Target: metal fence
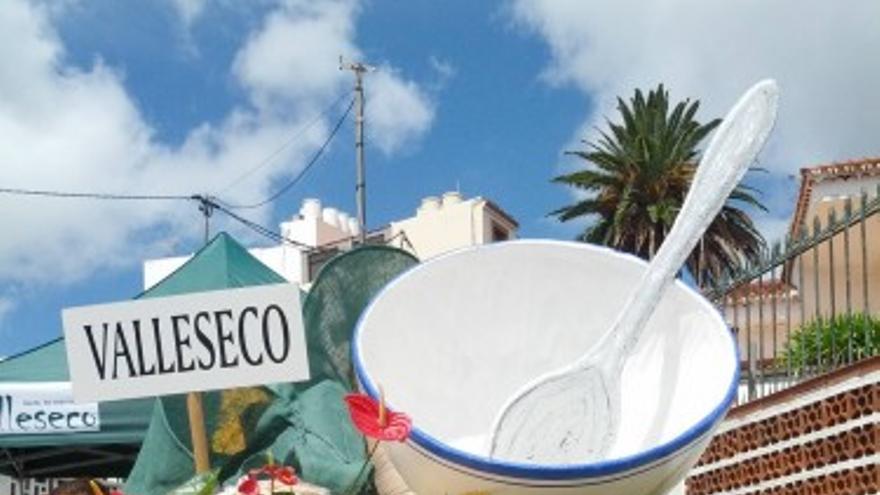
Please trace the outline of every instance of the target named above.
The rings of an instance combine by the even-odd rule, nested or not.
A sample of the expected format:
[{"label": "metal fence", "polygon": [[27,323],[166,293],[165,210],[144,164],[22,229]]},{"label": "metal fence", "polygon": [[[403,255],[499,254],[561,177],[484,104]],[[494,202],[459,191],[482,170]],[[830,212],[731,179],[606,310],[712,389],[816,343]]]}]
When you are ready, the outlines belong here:
[{"label": "metal fence", "polygon": [[864,192],[855,202],[850,198],[819,204],[820,214],[808,225],[800,225],[781,243],[768,250],[759,263],[747,266],[706,293],[719,307],[736,334],[740,349],[742,380],[738,396],[739,404],[782,390],[807,378],[821,375],[880,352],[880,285],[880,186],[876,195],[870,201]]}]

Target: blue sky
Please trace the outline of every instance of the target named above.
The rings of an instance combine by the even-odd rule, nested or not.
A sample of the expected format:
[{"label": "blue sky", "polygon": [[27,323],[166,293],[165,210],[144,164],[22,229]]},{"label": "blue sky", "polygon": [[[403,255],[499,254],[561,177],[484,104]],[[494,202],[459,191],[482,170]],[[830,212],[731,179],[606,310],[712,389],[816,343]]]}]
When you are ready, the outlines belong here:
[{"label": "blue sky", "polygon": [[[217,192],[227,201],[248,203],[265,197],[300,170],[328,134],[345,105],[338,105],[304,134],[297,132],[351,87],[351,75],[337,70],[337,55],[366,60],[380,68],[367,76],[368,223],[371,228],[412,214],[421,197],[457,188],[465,194],[492,198],[521,222],[521,237],[572,238],[583,225],[559,225],[545,214],[573,199],[572,193],[548,180],[577,163],[562,156],[612,113],[616,96],[665,82],[675,98],[701,98],[703,120],[720,116],[751,83],[768,76],[778,78],[783,94],[778,127],[760,162],[771,172],[755,179],[771,212],[756,219],[770,237],[782,231],[790,214],[797,184],[791,177],[802,166],[880,154],[876,131],[880,123],[880,66],[871,63],[880,49],[880,4],[870,0],[848,2],[845,9],[820,0],[748,1],[501,2],[356,0],[300,1],[162,0],[131,2],[104,0],[50,2],[6,0],[0,10],[0,187],[170,194]],[[114,204],[0,197],[0,356],[20,351],[59,335],[61,307],[131,298],[141,290],[141,259],[192,251],[199,244],[201,224],[193,204]],[[270,207],[247,212],[247,216],[272,227],[296,211],[303,197],[319,197],[326,203],[354,212],[353,132],[350,118],[323,157],[298,185]],[[220,222],[251,244],[266,242]],[[262,164],[258,170],[236,182],[237,176]]]}]

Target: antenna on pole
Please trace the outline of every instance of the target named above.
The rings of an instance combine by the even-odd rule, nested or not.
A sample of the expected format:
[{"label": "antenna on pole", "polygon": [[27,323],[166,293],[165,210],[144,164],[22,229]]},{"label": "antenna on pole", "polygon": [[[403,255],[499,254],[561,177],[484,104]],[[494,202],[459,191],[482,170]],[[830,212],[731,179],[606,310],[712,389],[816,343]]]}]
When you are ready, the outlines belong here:
[{"label": "antenna on pole", "polygon": [[[188,393],[186,401],[193,451],[193,456],[195,472],[199,474],[210,472],[210,457],[205,424],[203,403],[201,393],[197,391]],[[204,218],[204,245],[208,244],[210,233],[210,219],[216,206],[212,196],[207,194],[201,195],[194,195],[190,198],[199,202],[198,208]]]},{"label": "antenna on pole", "polygon": [[212,215],[216,205],[213,200],[212,196],[206,195],[195,195],[191,198],[199,202],[198,210],[203,214],[204,220],[204,244],[208,243],[210,236],[210,218]]},{"label": "antenna on pole", "polygon": [[356,101],[355,132],[356,166],[357,177],[356,184],[356,193],[357,215],[360,226],[360,240],[361,244],[365,243],[366,237],[366,230],[365,175],[363,129],[364,119],[364,107],[363,74],[369,71],[375,71],[375,67],[359,62],[345,62],[340,54],[339,61],[339,70],[351,70],[355,76],[355,95]]}]

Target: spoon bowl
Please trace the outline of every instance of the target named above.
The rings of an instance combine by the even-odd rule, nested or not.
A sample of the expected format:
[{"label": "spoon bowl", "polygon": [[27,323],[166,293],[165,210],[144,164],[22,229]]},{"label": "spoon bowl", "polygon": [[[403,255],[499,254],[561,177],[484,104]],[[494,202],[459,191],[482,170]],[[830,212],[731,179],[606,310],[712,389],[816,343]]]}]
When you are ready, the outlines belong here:
[{"label": "spoon bowl", "polygon": [[[504,431],[503,435],[495,434],[490,449],[492,457],[498,457],[496,452],[517,452],[516,461],[543,464],[569,464],[573,455],[585,462],[601,458],[610,448],[615,436],[611,432],[616,432],[619,415],[619,405],[615,403],[613,394],[620,387],[619,375],[608,369],[601,369],[610,362],[601,356],[590,356],[586,366],[544,377],[541,382],[535,382],[514,399],[514,403],[506,405],[506,413],[494,429]],[[524,442],[520,439],[552,438],[554,442]],[[533,403],[539,403],[541,407],[534,407]]]}]

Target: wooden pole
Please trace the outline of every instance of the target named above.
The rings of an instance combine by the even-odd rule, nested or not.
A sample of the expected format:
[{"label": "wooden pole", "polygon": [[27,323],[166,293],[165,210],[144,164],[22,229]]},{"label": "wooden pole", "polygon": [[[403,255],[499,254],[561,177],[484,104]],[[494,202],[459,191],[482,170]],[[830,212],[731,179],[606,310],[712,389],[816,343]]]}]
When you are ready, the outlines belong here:
[{"label": "wooden pole", "polygon": [[[202,399],[200,392],[189,392],[187,396],[187,409],[190,428],[194,460],[194,466],[196,474],[202,474],[210,471],[210,462]],[[204,244],[207,245],[209,238],[209,219],[213,211],[214,205],[208,195],[197,197],[200,201],[199,209],[204,215]]]},{"label": "wooden pole", "polygon": [[207,473],[210,469],[210,464],[208,447],[201,393],[197,392],[191,392],[187,394],[187,406],[193,450],[195,473],[200,474]]}]

